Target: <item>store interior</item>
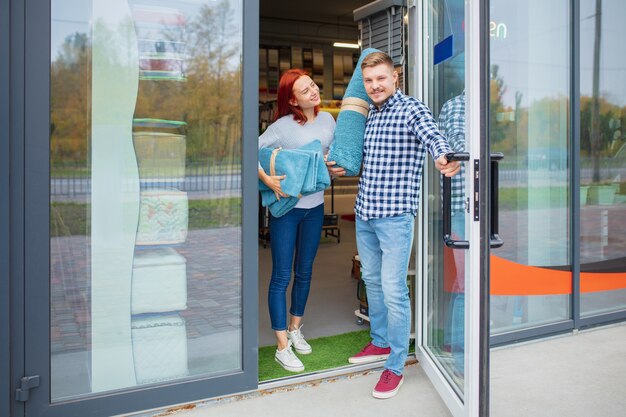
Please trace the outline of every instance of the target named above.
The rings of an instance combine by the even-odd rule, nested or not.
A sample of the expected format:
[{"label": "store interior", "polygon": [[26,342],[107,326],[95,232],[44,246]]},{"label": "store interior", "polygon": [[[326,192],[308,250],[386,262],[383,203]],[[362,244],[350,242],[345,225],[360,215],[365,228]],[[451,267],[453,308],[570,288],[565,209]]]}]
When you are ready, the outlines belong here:
[{"label": "store interior", "polygon": [[[319,87],[322,100],[321,110],[329,112],[337,118],[344,92],[351,78],[362,47],[377,47],[375,38],[385,43],[380,49],[398,50],[388,38],[391,32],[402,42],[398,27],[402,25],[400,2],[374,2],[363,0],[337,1],[327,0],[302,3],[260,0],[259,78],[259,132],[263,132],[273,119],[278,82],[282,72],[290,68],[301,68],[308,72]],[[320,236],[320,244],[313,268],[311,290],[302,324],[302,333],[309,340],[369,329],[363,303],[364,291],[359,279],[354,223],[354,205],[359,177],[343,177],[334,180],[332,187],[325,192],[325,225]],[[272,267],[268,228],[267,210],[260,207],[259,220],[259,347],[276,345],[276,337],[270,325],[267,296]],[[362,346],[354,346],[355,354]]]},{"label": "store interior", "polygon": [[[272,120],[278,80],[283,71],[292,67],[305,69],[320,87],[323,111],[328,111],[336,117],[345,88],[350,79],[360,49],[333,46],[336,42],[352,44],[357,44],[359,40],[359,27],[352,12],[370,2],[360,0],[341,1],[321,0],[314,2],[285,2],[273,0],[260,0],[260,27],[259,132],[263,131]],[[360,304],[357,295],[358,282],[353,273],[353,259],[356,253],[353,206],[355,201],[358,177],[343,177],[335,180],[332,189],[325,191],[325,214],[337,214],[337,222],[322,231],[319,249],[314,265],[311,291],[303,320],[302,333],[309,339],[368,329],[367,324],[354,315]],[[271,329],[267,304],[267,294],[272,268],[270,247],[266,240],[266,215],[261,208],[259,220],[260,225],[259,254],[259,346],[270,346],[276,343],[274,333]]]}]

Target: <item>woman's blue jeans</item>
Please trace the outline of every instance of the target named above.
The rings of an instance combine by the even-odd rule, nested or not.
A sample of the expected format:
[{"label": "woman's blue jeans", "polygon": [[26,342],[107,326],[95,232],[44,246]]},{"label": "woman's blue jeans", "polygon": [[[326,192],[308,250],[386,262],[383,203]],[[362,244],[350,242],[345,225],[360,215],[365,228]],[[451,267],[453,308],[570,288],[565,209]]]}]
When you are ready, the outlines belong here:
[{"label": "woman's blue jeans", "polygon": [[324,204],[309,209],[303,209],[295,208],[280,217],[270,216],[270,239],[272,258],[272,274],[268,294],[268,303],[272,329],[277,330],[287,330],[286,297],[286,292],[291,280],[292,268],[294,272],[294,281],[291,292],[291,300],[290,315],[298,317],[303,317],[310,289],[313,263],[318,249],[324,217]]},{"label": "woman's blue jeans", "polygon": [[398,375],[402,374],[408,351],[410,334],[411,312],[407,281],[408,265],[412,246],[414,230],[414,217],[411,213],[397,216],[377,219],[363,220],[356,217],[356,238],[361,267],[362,278],[366,286],[370,324],[370,334],[374,345],[380,347],[391,347],[391,353],[385,364],[385,368],[390,370]]}]

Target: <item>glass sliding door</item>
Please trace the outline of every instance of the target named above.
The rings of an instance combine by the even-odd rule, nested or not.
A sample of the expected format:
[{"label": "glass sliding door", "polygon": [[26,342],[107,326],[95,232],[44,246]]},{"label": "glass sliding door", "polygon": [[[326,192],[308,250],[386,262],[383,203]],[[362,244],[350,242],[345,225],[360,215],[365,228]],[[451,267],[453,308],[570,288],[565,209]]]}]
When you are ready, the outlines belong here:
[{"label": "glass sliding door", "polygon": [[[244,89],[244,57],[256,65],[258,42],[257,22],[244,31],[244,19],[258,20],[257,4],[247,5],[241,0],[201,1],[133,0],[51,1],[49,23],[48,64],[40,66],[37,76],[49,79],[49,102],[34,94],[26,98],[49,112],[39,116],[49,121],[48,142],[33,140],[33,156],[48,151],[47,165],[33,169],[31,184],[49,183],[27,191],[42,207],[31,209],[42,215],[27,221],[33,248],[47,248],[47,253],[30,251],[32,289],[40,295],[37,308],[46,309],[47,322],[27,327],[30,337],[27,349],[42,366],[42,390],[35,391],[37,408],[47,415],[69,415],[92,403],[102,404],[103,415],[175,403],[256,387],[256,333],[248,334],[245,329],[256,328],[255,316],[256,292],[244,289],[256,267],[255,255],[246,264],[244,237],[254,229],[243,227],[252,211],[244,210],[244,198],[256,199],[256,192],[244,187],[244,164],[255,152],[244,152],[244,131],[256,126],[256,118],[244,121],[244,107],[249,116],[256,113],[256,87]],[[32,13],[32,26],[44,21],[40,13]],[[111,394],[137,401],[111,400]],[[43,189],[49,191],[47,205],[41,197]]]},{"label": "glass sliding door", "polygon": [[623,54],[613,52],[624,49],[620,42],[626,35],[626,30],[620,20],[626,14],[626,3],[616,0],[581,0],[580,5],[580,159],[580,278],[581,282],[580,311],[583,318],[626,310],[626,133],[626,59]]},{"label": "glass sliding door", "polygon": [[463,154],[462,170],[448,182],[444,181],[430,159],[424,183],[419,226],[418,265],[418,313],[416,319],[420,321],[416,350],[420,363],[454,416],[475,416],[488,414],[488,340],[489,336],[486,312],[488,289],[488,269],[482,261],[489,256],[488,240],[480,237],[488,231],[490,211],[480,209],[488,197],[489,166],[488,145],[483,127],[485,114],[479,110],[487,99],[482,52],[487,48],[486,32],[479,23],[485,19],[487,10],[483,2],[468,3],[461,0],[435,0],[423,2],[422,19],[423,34],[421,63],[424,69],[423,78],[414,84],[422,86],[421,98],[428,104],[455,153]]},{"label": "glass sliding door", "polygon": [[[428,205],[428,228],[429,256],[433,258],[428,267],[428,304],[432,306],[432,313],[429,318],[426,342],[431,352],[438,360],[459,396],[463,397],[464,385],[465,273],[465,261],[466,251],[449,249],[443,242],[443,216],[441,204],[437,204],[442,198],[442,178],[431,163],[428,178]],[[464,34],[461,29],[465,16],[464,1],[435,1],[440,13],[431,15],[430,28],[433,36],[431,72],[431,88],[429,92],[429,103],[441,129],[455,152],[466,152],[469,148],[466,143],[466,83]],[[464,240],[466,233],[466,197],[465,176],[468,172],[467,162],[462,162],[461,172],[451,180],[453,192],[451,198],[451,231],[453,239]],[[442,52],[447,44],[451,45],[450,56]]]},{"label": "glass sliding door", "polygon": [[570,117],[569,113],[571,60],[570,20],[570,2],[566,0],[513,2],[505,0],[490,0],[490,109],[489,120],[492,151],[501,152],[506,156],[501,163],[499,196],[501,235],[506,245],[493,250],[491,258],[491,333],[497,334],[570,320],[572,291],[571,254],[571,190]]}]

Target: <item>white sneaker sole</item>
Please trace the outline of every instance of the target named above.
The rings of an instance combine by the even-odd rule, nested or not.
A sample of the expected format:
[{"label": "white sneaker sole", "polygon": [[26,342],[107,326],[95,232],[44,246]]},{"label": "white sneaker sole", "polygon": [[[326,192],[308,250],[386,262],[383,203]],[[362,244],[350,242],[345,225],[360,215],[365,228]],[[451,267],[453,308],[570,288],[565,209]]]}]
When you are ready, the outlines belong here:
[{"label": "white sneaker sole", "polygon": [[307,349],[303,350],[299,349],[294,347],[296,352],[303,355],[307,355],[312,353],[312,348]]},{"label": "white sneaker sole", "polygon": [[373,355],[361,357],[352,357],[348,358],[348,362],[354,364],[363,364],[368,363],[385,360],[389,357],[389,353],[384,355],[377,355],[375,356]]},{"label": "white sneaker sole", "polygon": [[296,367],[287,365],[283,363],[277,358],[275,356],[275,361],[281,365],[285,370],[292,372],[300,372],[305,370],[303,369],[305,369],[303,365],[301,366]]},{"label": "white sneaker sole", "polygon": [[404,376],[400,381],[398,385],[394,390],[386,392],[379,392],[375,390],[372,391],[372,395],[374,398],[381,399],[387,399],[395,396],[398,392],[404,381]]}]

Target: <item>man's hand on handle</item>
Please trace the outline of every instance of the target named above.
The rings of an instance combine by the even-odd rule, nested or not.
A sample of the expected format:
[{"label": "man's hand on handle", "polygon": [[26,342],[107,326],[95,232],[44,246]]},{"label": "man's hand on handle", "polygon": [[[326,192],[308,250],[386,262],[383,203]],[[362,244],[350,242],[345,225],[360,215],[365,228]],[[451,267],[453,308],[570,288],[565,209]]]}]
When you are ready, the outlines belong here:
[{"label": "man's hand on handle", "polygon": [[455,175],[460,171],[461,167],[461,162],[457,161],[448,161],[444,154],[435,161],[435,165],[437,169],[441,172],[441,174],[447,177],[451,177]]}]

